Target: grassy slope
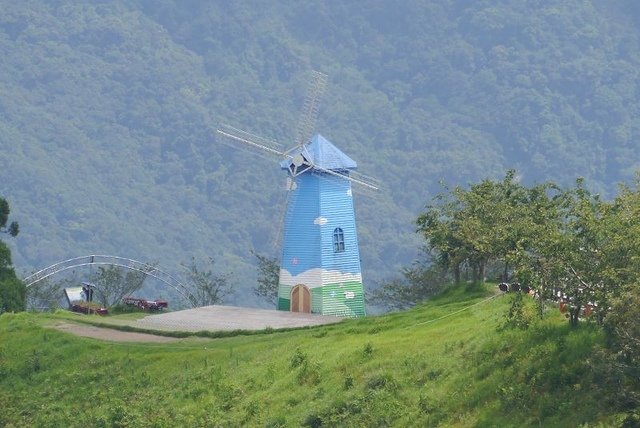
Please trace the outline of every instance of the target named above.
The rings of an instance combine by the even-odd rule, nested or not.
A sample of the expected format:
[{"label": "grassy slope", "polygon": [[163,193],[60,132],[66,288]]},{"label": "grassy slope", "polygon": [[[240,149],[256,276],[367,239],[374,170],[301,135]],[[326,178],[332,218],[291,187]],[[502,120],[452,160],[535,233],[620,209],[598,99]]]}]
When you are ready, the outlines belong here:
[{"label": "grassy slope", "polygon": [[298,331],[216,339],[189,338],[170,345],[115,344],[77,337],[41,327],[50,321],[50,316],[26,314],[5,314],[0,319],[0,426],[67,425],[200,426],[204,425],[297,426],[301,424],[335,426],[518,426],[527,425],[564,426],[612,422],[616,415],[607,415],[606,390],[594,386],[587,358],[603,341],[599,331],[588,325],[570,332],[556,312],[527,332],[498,329],[510,300],[504,295],[444,318],[438,319],[489,297],[488,291],[466,292],[460,288],[410,311]]}]

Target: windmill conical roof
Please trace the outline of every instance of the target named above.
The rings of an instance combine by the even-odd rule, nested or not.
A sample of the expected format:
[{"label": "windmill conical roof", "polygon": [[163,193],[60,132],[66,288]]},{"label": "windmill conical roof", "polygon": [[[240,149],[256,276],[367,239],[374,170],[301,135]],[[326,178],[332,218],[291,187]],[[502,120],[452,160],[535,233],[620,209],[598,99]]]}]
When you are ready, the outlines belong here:
[{"label": "windmill conical roof", "polygon": [[[356,169],[357,165],[355,161],[348,156],[320,134],[316,134],[302,149],[291,154],[302,153],[304,157],[308,156],[312,159],[308,159],[317,167],[332,170],[341,170]],[[288,159],[281,162],[282,169],[288,169],[292,160]]]}]

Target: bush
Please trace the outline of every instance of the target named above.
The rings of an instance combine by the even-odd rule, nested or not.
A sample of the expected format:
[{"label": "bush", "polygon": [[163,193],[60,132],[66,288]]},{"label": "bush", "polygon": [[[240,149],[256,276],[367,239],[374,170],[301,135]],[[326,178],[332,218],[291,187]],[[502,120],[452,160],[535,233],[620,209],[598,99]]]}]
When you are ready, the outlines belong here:
[{"label": "bush", "polygon": [[13,269],[0,268],[0,314],[7,312],[17,312],[25,310],[26,298],[26,289],[24,285],[15,275]]},{"label": "bush", "polygon": [[145,310],[137,306],[119,303],[109,308],[109,310],[112,315],[132,313],[143,312]]},{"label": "bush", "polygon": [[299,384],[315,385],[319,384],[320,380],[320,366],[317,362],[313,362],[305,360],[300,367],[300,368],[296,377]]},{"label": "bush", "polygon": [[501,328],[503,329],[508,328],[512,328],[524,330],[528,328],[532,320],[532,314],[528,311],[523,298],[523,293],[518,291],[512,295],[511,305],[505,317],[505,321]]},{"label": "bush", "polygon": [[370,391],[382,389],[393,390],[397,389],[397,383],[391,374],[387,373],[373,375],[367,379],[366,384],[366,390]]},{"label": "bush", "polygon": [[290,360],[290,367],[292,368],[296,368],[300,366],[305,363],[306,363],[307,359],[307,355],[300,348],[296,348],[296,349]]}]

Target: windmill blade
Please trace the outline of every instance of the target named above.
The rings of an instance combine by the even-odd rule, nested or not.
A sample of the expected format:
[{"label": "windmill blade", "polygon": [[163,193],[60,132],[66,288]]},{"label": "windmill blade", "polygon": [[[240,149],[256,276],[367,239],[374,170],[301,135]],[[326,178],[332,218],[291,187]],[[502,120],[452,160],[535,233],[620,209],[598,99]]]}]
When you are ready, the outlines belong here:
[{"label": "windmill blade", "polygon": [[296,131],[296,147],[287,151],[287,153],[306,144],[314,130],[317,118],[320,99],[325,90],[328,76],[325,74],[314,70],[312,73],[312,79],[309,86]]},{"label": "windmill blade", "polygon": [[374,183],[373,183],[361,178],[353,177],[328,169],[315,166],[313,165],[314,173],[322,173],[338,177],[349,181],[363,187],[368,190],[377,191],[381,188]]},{"label": "windmill blade", "polygon": [[280,248],[283,239],[283,235],[285,219],[288,206],[289,208],[289,197],[292,191],[296,189],[297,185],[294,177],[287,176],[287,182],[285,186],[285,194],[283,202],[279,204],[280,208],[279,215],[278,227],[276,233],[273,238],[272,242],[273,248]]},{"label": "windmill blade", "polygon": [[[352,182],[367,190],[377,192],[381,188],[380,182],[376,179],[353,171],[349,171],[349,175],[337,172],[333,170],[321,167],[314,163],[312,157],[308,151],[306,145],[303,145],[301,154],[304,155],[306,169],[312,169],[312,173],[322,173],[338,177]],[[319,176],[321,174],[315,174]]]},{"label": "windmill blade", "polygon": [[379,190],[382,188],[382,182],[379,180],[373,177],[351,170],[350,172],[349,170],[349,177],[350,177],[357,180],[368,183]]},{"label": "windmill blade", "polygon": [[281,157],[288,157],[277,142],[260,137],[243,130],[238,129],[226,124],[222,124],[219,129],[218,128],[216,133],[226,138],[243,144],[234,144],[234,148],[242,145],[246,146]]},{"label": "windmill blade", "polygon": [[344,179],[353,184],[349,188],[352,193],[371,198],[375,199],[379,199],[384,191],[380,188],[375,188],[367,187],[350,179],[350,177],[343,176],[339,178],[333,175],[326,174],[323,172],[317,171],[313,171],[311,174],[321,180],[327,180],[327,181]]}]

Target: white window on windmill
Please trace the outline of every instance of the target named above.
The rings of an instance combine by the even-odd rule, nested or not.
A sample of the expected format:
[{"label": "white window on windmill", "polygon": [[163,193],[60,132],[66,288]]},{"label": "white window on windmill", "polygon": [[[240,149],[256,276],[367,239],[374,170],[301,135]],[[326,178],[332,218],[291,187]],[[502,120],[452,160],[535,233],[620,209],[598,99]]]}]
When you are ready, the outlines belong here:
[{"label": "white window on windmill", "polygon": [[345,251],[344,238],[343,230],[340,228],[336,228],[334,231],[333,238],[334,252],[336,253],[343,252]]}]

